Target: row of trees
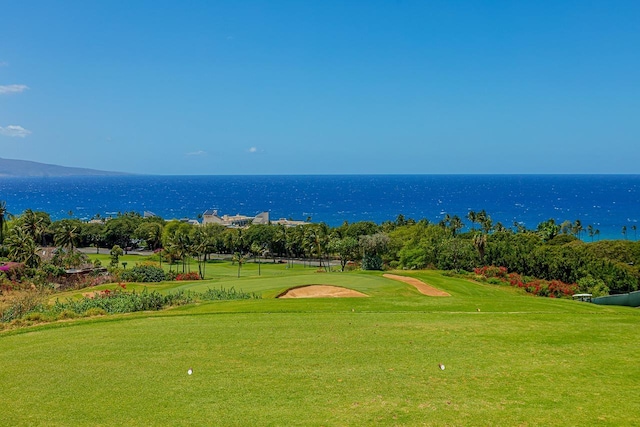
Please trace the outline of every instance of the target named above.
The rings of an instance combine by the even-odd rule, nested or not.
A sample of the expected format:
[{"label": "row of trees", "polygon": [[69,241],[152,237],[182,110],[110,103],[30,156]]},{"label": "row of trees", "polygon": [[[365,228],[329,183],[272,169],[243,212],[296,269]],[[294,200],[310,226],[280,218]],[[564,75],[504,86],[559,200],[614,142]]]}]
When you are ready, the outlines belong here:
[{"label": "row of trees", "polygon": [[64,253],[72,254],[77,246],[112,247],[116,245],[125,249],[140,246],[158,252],[160,261],[185,266],[190,257],[197,259],[201,276],[205,273],[207,258],[214,253],[233,254],[240,264],[246,258],[299,258],[316,260],[321,268],[326,266],[329,259],[339,260],[342,270],[352,261],[365,269],[381,269],[385,265],[395,268],[421,269],[431,267],[447,270],[471,270],[486,265],[502,266],[523,275],[572,283],[585,279],[601,281],[615,291],[637,290],[640,279],[640,243],[625,240],[584,242],[579,238],[584,231],[592,238],[600,233],[590,225],[584,229],[580,221],[556,223],[553,219],[540,223],[535,229],[530,230],[517,223],[511,229],[493,221],[485,211],[469,212],[470,231],[463,232],[465,225],[460,217],[447,215],[436,224],[424,219],[417,221],[399,215],[396,220],[378,224],[368,221],[345,223],[338,227],[330,227],[323,223],[289,227],[278,225],[252,225],[247,228],[230,229],[217,225],[198,226],[178,221],[165,221],[157,217],[143,218],[137,213],[126,213],[103,222],[84,223],[73,218],[52,222],[48,214],[29,210],[7,222],[6,205],[0,204],[0,223],[2,248],[11,260],[23,262],[29,266],[38,266],[40,248],[55,245]]}]

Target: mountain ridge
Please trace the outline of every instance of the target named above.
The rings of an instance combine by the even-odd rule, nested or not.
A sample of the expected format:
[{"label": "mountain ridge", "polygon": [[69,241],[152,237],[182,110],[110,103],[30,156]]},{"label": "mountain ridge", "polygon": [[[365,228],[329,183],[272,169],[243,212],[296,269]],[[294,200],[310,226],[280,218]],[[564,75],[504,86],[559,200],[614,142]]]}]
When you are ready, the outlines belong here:
[{"label": "mountain ridge", "polygon": [[10,159],[0,158],[0,177],[54,177],[77,176],[118,176],[133,175],[129,173],[108,171],[85,168],[69,167],[24,160]]}]

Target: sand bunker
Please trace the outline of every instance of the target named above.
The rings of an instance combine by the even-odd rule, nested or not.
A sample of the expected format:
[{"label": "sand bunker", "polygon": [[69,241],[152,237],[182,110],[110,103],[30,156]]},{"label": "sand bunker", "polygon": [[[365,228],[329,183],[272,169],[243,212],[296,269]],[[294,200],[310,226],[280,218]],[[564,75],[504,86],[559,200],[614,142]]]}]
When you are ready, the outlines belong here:
[{"label": "sand bunker", "polygon": [[351,289],[328,285],[308,285],[290,289],[276,297],[279,298],[319,298],[354,297],[367,297],[367,295]]},{"label": "sand bunker", "polygon": [[384,274],[383,277],[404,282],[413,286],[418,289],[418,291],[425,295],[432,296],[451,296],[448,293],[431,286],[417,279],[409,277],[391,274]]}]

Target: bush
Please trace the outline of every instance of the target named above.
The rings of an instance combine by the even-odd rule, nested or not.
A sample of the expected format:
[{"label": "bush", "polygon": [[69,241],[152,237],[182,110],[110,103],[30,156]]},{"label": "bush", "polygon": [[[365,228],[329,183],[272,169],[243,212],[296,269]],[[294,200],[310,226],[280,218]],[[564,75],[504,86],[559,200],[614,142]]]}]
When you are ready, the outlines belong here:
[{"label": "bush", "polygon": [[523,277],[516,273],[509,273],[505,267],[486,266],[488,267],[476,268],[474,271],[477,279],[496,285],[505,284],[525,289],[529,293],[539,296],[555,298],[571,296],[579,290],[578,284],[568,284],[558,280],[553,280],[549,281],[541,279],[534,279],[527,277]]},{"label": "bush", "polygon": [[188,272],[186,273],[180,273],[175,276],[175,280],[178,281],[184,281],[201,280],[199,273],[195,272]]},{"label": "bush", "polygon": [[383,262],[381,257],[377,255],[367,255],[363,258],[362,265],[362,269],[365,270],[382,270],[383,268]]},{"label": "bush", "polygon": [[129,270],[123,270],[120,274],[120,280],[131,282],[160,282],[166,280],[165,272],[162,268],[156,265],[148,264],[142,264],[136,266]]},{"label": "bush", "polygon": [[25,291],[14,292],[4,300],[0,306],[0,322],[10,322],[13,320],[24,317],[27,314],[31,312],[42,312],[45,299],[45,294],[42,292],[34,290],[27,290]]}]

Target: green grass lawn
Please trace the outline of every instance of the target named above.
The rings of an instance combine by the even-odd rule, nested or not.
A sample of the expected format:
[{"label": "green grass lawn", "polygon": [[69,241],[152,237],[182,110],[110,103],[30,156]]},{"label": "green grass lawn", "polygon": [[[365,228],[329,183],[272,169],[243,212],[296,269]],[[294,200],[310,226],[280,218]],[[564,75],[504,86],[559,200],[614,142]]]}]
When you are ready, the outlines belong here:
[{"label": "green grass lawn", "polygon": [[[450,293],[452,297],[426,297],[404,283],[383,278],[377,273],[320,273],[297,266],[289,271],[282,265],[263,266],[261,278],[243,267],[244,277],[234,278],[228,265],[212,266],[212,281],[149,285],[165,292],[176,287],[200,291],[208,287],[232,287],[264,295],[262,300],[210,302],[151,313],[140,313],[69,321],[0,333],[0,398],[3,403],[0,418],[1,425],[310,425],[315,426],[386,425],[634,425],[640,412],[638,389],[640,341],[636,339],[640,313],[634,309],[532,297],[514,289],[477,283],[428,271],[410,274]],[[367,298],[277,300],[272,297],[287,288],[307,284],[332,284],[356,289],[371,296]]]}]

